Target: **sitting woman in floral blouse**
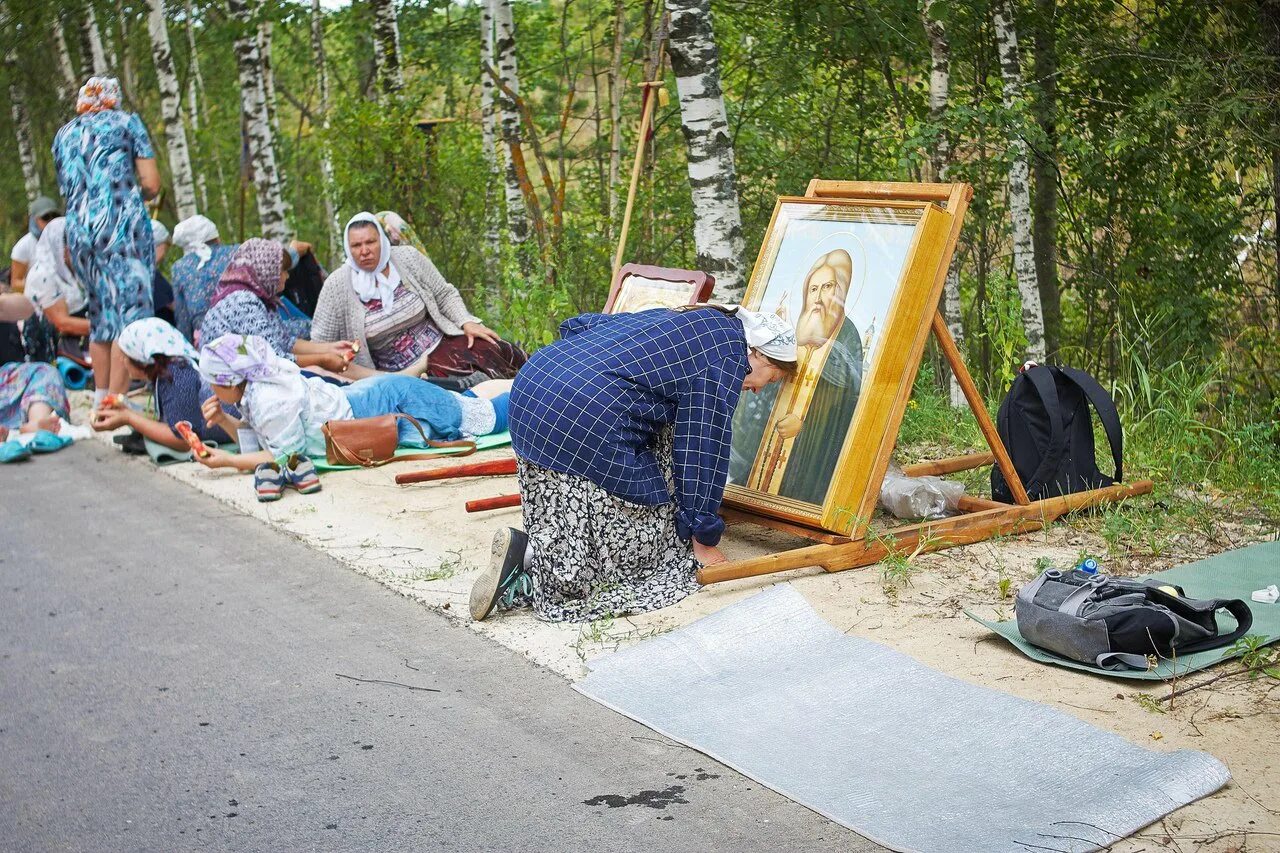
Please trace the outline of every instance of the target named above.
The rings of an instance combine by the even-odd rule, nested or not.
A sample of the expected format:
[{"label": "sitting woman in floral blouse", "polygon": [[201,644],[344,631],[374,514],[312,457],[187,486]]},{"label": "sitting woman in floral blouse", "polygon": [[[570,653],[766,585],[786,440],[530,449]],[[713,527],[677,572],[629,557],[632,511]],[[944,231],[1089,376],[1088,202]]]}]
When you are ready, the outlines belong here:
[{"label": "sitting woman in floral blouse", "polygon": [[503,340],[468,311],[457,289],[447,282],[431,261],[412,245],[392,245],[378,218],[364,211],[351,219],[346,228],[344,239],[347,255],[345,264],[330,275],[320,293],[312,325],[312,339],[318,341],[355,340],[361,345],[354,366],[398,372],[422,364],[430,377],[467,376],[479,372],[493,378],[512,378],[528,358],[521,349]]}]

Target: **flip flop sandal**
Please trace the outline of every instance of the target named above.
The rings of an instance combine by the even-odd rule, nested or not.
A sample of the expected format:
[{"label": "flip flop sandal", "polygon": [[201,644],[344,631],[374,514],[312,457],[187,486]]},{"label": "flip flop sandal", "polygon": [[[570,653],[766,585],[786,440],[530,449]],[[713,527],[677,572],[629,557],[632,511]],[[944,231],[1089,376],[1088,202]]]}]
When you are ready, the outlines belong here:
[{"label": "flip flop sandal", "polygon": [[29,449],[34,453],[42,454],[55,452],[73,443],[73,438],[56,434],[47,430],[39,430],[35,434],[29,444]]},{"label": "flip flop sandal", "polygon": [[15,440],[8,440],[0,444],[0,463],[9,463],[21,461],[29,459],[32,455],[30,450],[26,446]]}]

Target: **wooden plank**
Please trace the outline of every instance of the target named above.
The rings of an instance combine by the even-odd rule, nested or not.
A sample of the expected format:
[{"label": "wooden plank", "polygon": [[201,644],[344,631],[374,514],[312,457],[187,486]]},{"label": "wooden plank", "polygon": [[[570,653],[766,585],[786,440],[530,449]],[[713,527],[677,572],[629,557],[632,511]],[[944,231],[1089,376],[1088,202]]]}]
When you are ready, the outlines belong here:
[{"label": "wooden plank", "polygon": [[834,572],[870,565],[880,561],[889,553],[890,541],[896,553],[930,552],[986,540],[996,535],[1024,532],[1040,528],[1064,514],[1097,505],[1149,493],[1154,485],[1148,480],[1049,498],[1027,505],[1001,507],[950,518],[895,528],[876,540],[860,539],[837,545],[818,544],[766,556],[702,567],[698,572],[698,579],[703,585],[815,566]]},{"label": "wooden plank", "polygon": [[973,469],[993,464],[995,456],[989,452],[981,452],[932,461],[912,464],[903,466],[902,471],[907,477],[939,476]]},{"label": "wooden plank", "polygon": [[964,495],[958,499],[957,506],[963,512],[974,512],[991,509],[998,509],[1015,505],[1009,504],[974,496]]},{"label": "wooden plank", "polygon": [[726,522],[735,523],[751,523],[827,544],[839,544],[849,542],[849,537],[845,537],[822,530],[726,506],[722,506],[719,513]]},{"label": "wooden plank", "polygon": [[825,180],[814,178],[808,185],[805,195],[810,197],[895,199],[925,201],[941,203],[951,199],[954,188],[961,185],[949,183],[930,183]]},{"label": "wooden plank", "polygon": [[516,461],[514,457],[481,462],[447,466],[399,474],[394,478],[397,484],[402,485],[465,477],[514,475],[516,471]]}]

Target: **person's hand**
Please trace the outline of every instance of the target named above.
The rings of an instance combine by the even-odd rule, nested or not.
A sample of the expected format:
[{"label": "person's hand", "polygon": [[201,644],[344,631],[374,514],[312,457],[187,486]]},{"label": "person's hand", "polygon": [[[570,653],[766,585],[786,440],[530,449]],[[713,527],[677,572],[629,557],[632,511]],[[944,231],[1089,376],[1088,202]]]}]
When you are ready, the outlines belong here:
[{"label": "person's hand", "polygon": [[305,242],[296,240],[292,240],[291,245],[298,254],[299,256],[307,254],[311,252],[313,248],[312,244]]},{"label": "person's hand", "polygon": [[481,323],[475,322],[462,323],[461,329],[467,338],[467,347],[471,348],[474,342],[477,338],[496,344],[500,342],[499,338],[496,334]]},{"label": "person's hand", "polygon": [[206,426],[210,428],[219,427],[229,434],[234,434],[239,425],[236,419],[223,410],[217,396],[211,396],[201,404],[201,410]]},{"label": "person's hand", "polygon": [[335,373],[342,373],[346,371],[350,364],[345,354],[334,351],[319,353],[316,365],[328,371]]},{"label": "person's hand", "polygon": [[223,450],[206,446],[208,451],[208,455],[203,457],[195,457],[195,461],[211,469],[235,467],[234,460],[234,455]]},{"label": "person's hand", "polygon": [[119,408],[98,409],[92,419],[91,426],[96,431],[111,431],[129,425],[130,421],[131,410]]},{"label": "person's hand", "polygon": [[695,558],[701,565],[706,566],[727,562],[727,558],[717,547],[703,544],[694,539],[692,545]]},{"label": "person's hand", "polygon": [[357,348],[355,341],[337,341],[330,344],[331,351],[335,352],[342,356],[348,365],[354,361],[356,356]]}]

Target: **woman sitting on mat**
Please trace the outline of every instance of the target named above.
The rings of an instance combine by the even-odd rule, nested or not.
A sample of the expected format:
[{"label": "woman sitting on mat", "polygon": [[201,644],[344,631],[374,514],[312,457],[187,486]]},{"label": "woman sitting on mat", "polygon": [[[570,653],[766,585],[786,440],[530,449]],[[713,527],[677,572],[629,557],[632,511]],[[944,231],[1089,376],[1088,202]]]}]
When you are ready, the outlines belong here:
[{"label": "woman sitting on mat", "polygon": [[0,441],[4,440],[13,428],[23,433],[44,431],[58,433],[62,420],[70,417],[68,399],[61,375],[52,364],[40,362],[9,362],[0,367]]},{"label": "woman sitting on mat", "polygon": [[[199,461],[211,468],[229,467],[244,471],[253,470],[259,500],[275,500],[286,483],[305,493],[320,488],[310,456],[324,456],[325,444],[322,429],[326,422],[401,413],[417,419],[430,438],[447,440],[505,431],[510,381],[488,381],[461,395],[417,378],[397,375],[376,376],[341,387],[301,374],[295,363],[277,356],[264,338],[229,334],[207,343],[200,352],[200,371],[211,384],[218,402],[239,406],[244,422],[229,416],[209,400],[205,405],[206,419],[232,433],[246,426],[254,431],[263,450],[241,455],[215,450]],[[415,426],[401,419],[399,426],[400,444],[421,443]]]},{"label": "woman sitting on mat", "polygon": [[727,478],[732,416],[742,390],[757,391],[795,371],[796,335],[790,324],[775,315],[717,306],[699,306],[686,310],[657,309],[621,315],[584,314],[560,325],[561,340],[535,353],[515,380],[511,397],[510,426],[517,463],[526,533],[508,527],[495,535],[492,564],[471,590],[472,618],[483,620],[496,605],[505,608],[531,603],[538,617],[554,621],[581,621],[660,608],[680,600],[696,588],[696,566],[724,561],[717,546],[725,523],[717,516]]},{"label": "woman sitting on mat", "polygon": [[122,403],[99,408],[91,425],[96,431],[111,431],[127,425],[151,441],[173,450],[188,450],[189,446],[176,430],[178,422],[187,421],[202,441],[223,444],[229,443],[233,438],[218,424],[206,424],[202,404],[213,399],[213,392],[198,371],[199,355],[175,327],[158,318],[153,317],[136,321],[126,326],[117,343],[127,358],[131,377],[154,383],[155,419]]},{"label": "woman sitting on mat", "polygon": [[23,342],[28,358],[32,361],[53,362],[57,356],[58,345],[61,338],[86,339],[90,332],[90,324],[87,318],[88,298],[86,291],[69,266],[65,239],[66,219],[59,217],[50,221],[44,228],[38,241],[33,262],[27,275],[24,294],[36,309],[37,317],[25,323],[23,329]]},{"label": "woman sitting on mat", "polygon": [[275,240],[252,238],[239,245],[220,281],[200,327],[201,343],[229,334],[251,335],[266,339],[278,355],[296,361],[300,367],[316,367],[352,378],[372,373],[355,366],[348,372],[349,356],[353,347],[349,340],[336,340],[326,343],[317,343],[300,336],[301,327],[285,322],[277,311],[292,262],[283,245]]},{"label": "woman sitting on mat", "polygon": [[346,263],[329,275],[321,292],[313,319],[312,338],[317,341],[354,340],[361,344],[353,366],[386,371],[402,371],[421,362],[430,376],[468,376],[478,371],[492,378],[512,378],[528,358],[522,350],[503,340],[468,311],[457,289],[447,282],[431,261],[411,245],[392,246],[376,216],[362,212],[350,220],[345,231]]}]

